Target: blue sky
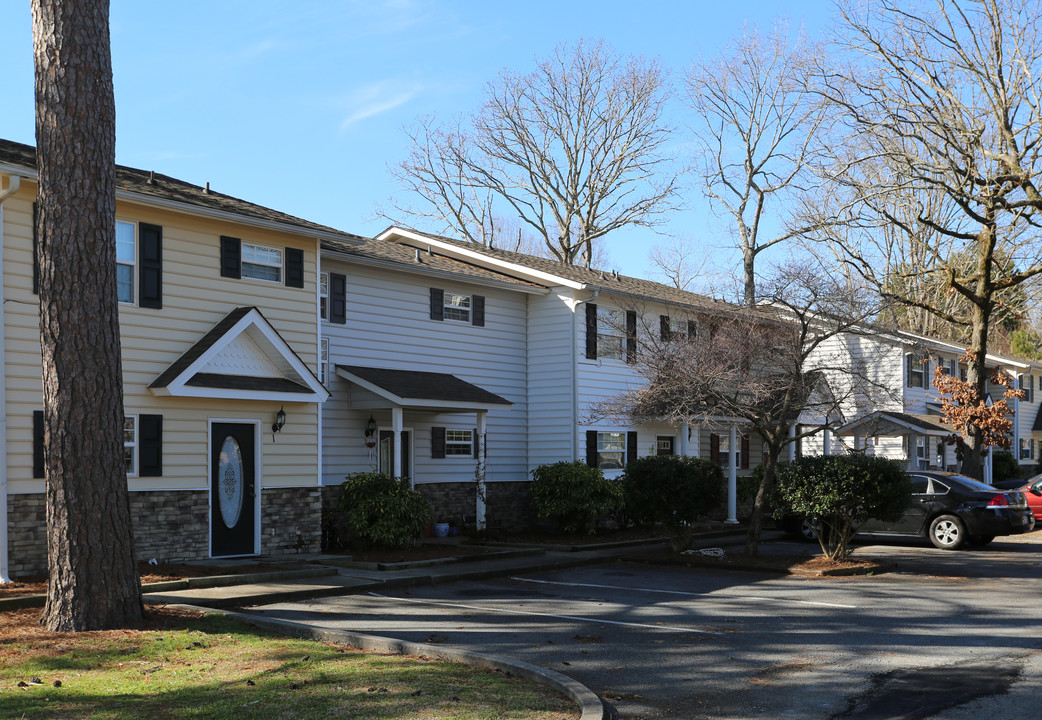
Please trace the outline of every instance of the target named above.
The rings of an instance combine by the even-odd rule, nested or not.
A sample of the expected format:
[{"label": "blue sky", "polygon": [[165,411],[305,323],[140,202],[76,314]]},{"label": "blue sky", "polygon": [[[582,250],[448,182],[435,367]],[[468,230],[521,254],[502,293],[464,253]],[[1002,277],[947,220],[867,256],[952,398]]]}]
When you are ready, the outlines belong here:
[{"label": "blue sky", "polygon": [[[117,162],[156,171],[305,218],[362,235],[376,234],[389,223],[374,217],[374,208],[398,191],[387,168],[408,155],[404,128],[425,113],[448,117],[477,109],[484,85],[506,67],[524,73],[561,42],[602,38],[624,53],[656,57],[673,69],[675,81],[699,55],[710,57],[747,23],[769,27],[783,8],[789,22],[818,38],[831,14],[830,0],[783,3],[766,0],[726,3],[695,0],[684,2],[484,2],[424,0],[221,0],[164,2],[111,0],[111,30],[117,113]],[[30,0],[0,2],[0,138],[35,144]],[[697,238],[713,258],[712,273],[738,273],[737,256],[728,251],[727,224],[711,216],[696,187],[686,193],[689,207],[673,216],[664,231]],[[607,265],[631,275],[649,276],[648,249],[662,238],[650,229],[621,232],[607,240]],[[677,102],[671,119],[682,126],[686,109]]]}]

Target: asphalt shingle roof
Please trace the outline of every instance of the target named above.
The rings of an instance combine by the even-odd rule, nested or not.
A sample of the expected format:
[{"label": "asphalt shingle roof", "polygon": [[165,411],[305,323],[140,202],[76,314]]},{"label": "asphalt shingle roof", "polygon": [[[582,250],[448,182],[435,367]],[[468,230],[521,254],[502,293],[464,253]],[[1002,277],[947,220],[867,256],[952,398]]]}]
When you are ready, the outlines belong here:
[{"label": "asphalt shingle roof", "polygon": [[[312,222],[158,173],[116,165],[116,188],[143,196],[226,212],[245,217],[276,223],[319,235],[335,235],[350,241],[358,236]],[[0,138],[0,163],[26,168],[35,172],[37,165],[36,148]]]},{"label": "asphalt shingle roof", "polygon": [[338,365],[337,367],[402,399],[445,401],[469,403],[511,405],[510,401],[506,400],[502,397],[450,374],[420,371],[389,369],[348,365]]}]

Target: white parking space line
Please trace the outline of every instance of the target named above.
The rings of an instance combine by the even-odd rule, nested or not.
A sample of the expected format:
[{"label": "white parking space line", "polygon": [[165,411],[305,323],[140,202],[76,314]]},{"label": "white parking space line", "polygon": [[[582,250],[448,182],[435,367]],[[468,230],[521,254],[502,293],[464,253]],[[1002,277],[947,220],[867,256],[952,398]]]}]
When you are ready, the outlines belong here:
[{"label": "white parking space line", "polygon": [[649,588],[619,586],[599,584],[541,580],[517,577],[510,577],[513,581],[561,586],[632,591],[692,597],[705,597],[754,602],[758,603],[771,602],[789,605],[794,604],[843,609],[857,609],[856,605],[820,602],[762,596],[740,596],[717,593],[700,593]]},{"label": "white parking space line", "polygon": [[407,603],[472,610],[519,615],[545,617],[559,619],[627,627],[711,635],[721,635],[725,633],[675,626],[634,623],[608,620],[599,618],[567,615],[523,610],[498,608],[448,602],[397,597],[370,592],[370,596]]}]

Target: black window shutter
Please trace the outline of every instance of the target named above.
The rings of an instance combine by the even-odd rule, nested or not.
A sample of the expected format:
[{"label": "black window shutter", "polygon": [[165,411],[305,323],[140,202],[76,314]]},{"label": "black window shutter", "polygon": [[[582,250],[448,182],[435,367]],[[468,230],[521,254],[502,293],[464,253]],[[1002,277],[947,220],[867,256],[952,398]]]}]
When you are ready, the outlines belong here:
[{"label": "black window shutter", "polygon": [[741,435],[740,467],[743,469],[748,469],[750,465],[750,461],[749,457],[750,451],[750,435],[747,433]]},{"label": "black window shutter", "polygon": [[438,321],[443,321],[444,317],[444,290],[437,288],[430,288],[430,319]]},{"label": "black window shutter", "polygon": [[594,430],[586,431],[586,462],[589,467],[598,467],[598,451],[597,446],[598,432]]},{"label": "black window shutter", "polygon": [[431,427],[431,457],[435,459],[445,458],[445,445],[446,431],[445,427]]},{"label": "black window shutter", "polygon": [[627,446],[626,457],[625,459],[627,464],[637,459],[638,453],[637,444],[638,440],[637,431],[629,431],[627,434]]},{"label": "black window shutter", "polygon": [[471,308],[472,306],[472,324],[475,326],[479,326],[483,327],[485,324],[485,297],[480,295],[474,295],[472,298]]},{"label": "black window shutter", "polygon": [[43,411],[33,411],[33,478],[45,478],[44,457],[44,415]]},{"label": "black window shutter", "polygon": [[689,339],[693,339],[697,337],[697,323],[693,320],[689,320],[687,324],[687,330]]},{"label": "black window shutter", "polygon": [[913,354],[906,354],[906,387],[913,387],[912,373],[915,359]]},{"label": "black window shutter", "polygon": [[475,427],[472,431],[472,443],[473,455],[474,459],[479,459],[479,451],[478,432]]},{"label": "black window shutter", "polygon": [[720,438],[718,434],[714,433],[710,435],[710,457],[712,462],[716,463],[720,463]]},{"label": "black window shutter", "polygon": [[585,307],[586,319],[586,359],[597,359],[597,305],[592,303],[586,303]]},{"label": "black window shutter", "polygon": [[637,343],[637,316],[635,311],[626,311],[626,362],[633,365],[636,361]]},{"label": "black window shutter", "polygon": [[221,236],[221,276],[238,279],[241,278],[241,239],[225,236]]},{"label": "black window shutter", "polygon": [[667,342],[671,340],[671,336],[670,317],[666,315],[660,315],[660,341]]},{"label": "black window shutter", "polygon": [[285,248],[286,266],[286,271],[285,284],[287,287],[300,288],[304,288],[304,254],[301,248]]},{"label": "black window shutter", "polygon": [[33,227],[32,231],[33,235],[32,250],[33,260],[32,258],[33,268],[33,293],[38,295],[39,291],[40,268],[39,263],[38,249],[39,241],[38,216],[38,204],[33,202]]},{"label": "black window shutter", "polygon": [[139,223],[139,307],[162,309],[162,230],[161,226],[145,223]]},{"label": "black window shutter", "polygon": [[346,324],[346,275],[335,273],[329,273],[329,322],[337,324]]},{"label": "black window shutter", "polygon": [[162,451],[163,419],[162,415],[143,414],[138,417],[139,431],[139,475],[143,477],[157,477],[162,476]]}]

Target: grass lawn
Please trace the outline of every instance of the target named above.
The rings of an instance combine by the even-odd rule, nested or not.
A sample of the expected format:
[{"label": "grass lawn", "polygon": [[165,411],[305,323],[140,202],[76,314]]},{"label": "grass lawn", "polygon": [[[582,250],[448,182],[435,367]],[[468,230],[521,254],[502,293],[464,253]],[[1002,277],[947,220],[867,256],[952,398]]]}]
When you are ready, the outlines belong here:
[{"label": "grass lawn", "polygon": [[289,720],[317,718],[407,718],[411,720],[502,718],[561,720],[578,718],[578,709],[570,700],[534,683],[494,671],[424,658],[380,654],[275,635],[214,615],[201,616],[169,609],[147,609],[146,621],[136,629],[70,634],[52,634],[37,625],[38,610],[0,612],[0,717],[29,720],[33,718],[159,720],[183,718]]}]

